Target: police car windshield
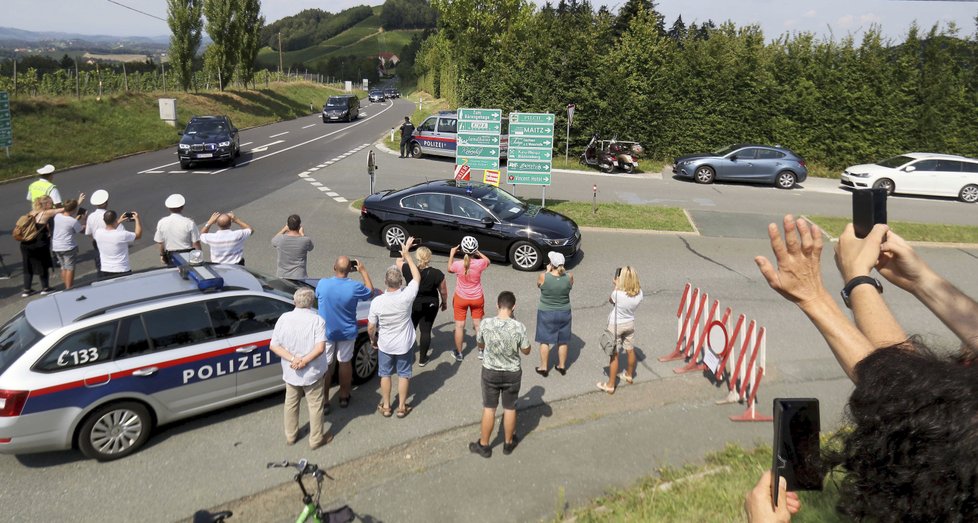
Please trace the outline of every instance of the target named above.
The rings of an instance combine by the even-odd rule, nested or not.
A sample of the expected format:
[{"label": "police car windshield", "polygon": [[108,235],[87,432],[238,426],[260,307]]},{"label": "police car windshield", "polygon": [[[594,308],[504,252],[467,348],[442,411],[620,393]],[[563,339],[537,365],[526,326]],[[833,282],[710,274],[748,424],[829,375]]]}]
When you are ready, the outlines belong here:
[{"label": "police car windshield", "polygon": [[346,98],[340,97],[331,97],[327,99],[326,107],[346,107]]},{"label": "police car windshield", "polygon": [[502,220],[509,220],[523,213],[526,209],[526,205],[520,200],[506,191],[493,187],[489,187],[487,191],[476,198],[485,206],[497,217]]},{"label": "police car windshield", "polygon": [[26,318],[25,313],[21,312],[0,328],[0,375],[28,349],[41,339],[41,334],[30,325]]},{"label": "police car windshield", "polygon": [[214,121],[201,121],[197,122],[191,122],[186,129],[185,134],[212,134],[224,132],[225,128],[224,124],[222,122]]},{"label": "police car windshield", "polygon": [[259,272],[246,267],[246,270],[251,274],[261,283],[263,290],[271,292],[287,298],[291,300],[294,296],[295,291],[301,288],[294,283]]}]

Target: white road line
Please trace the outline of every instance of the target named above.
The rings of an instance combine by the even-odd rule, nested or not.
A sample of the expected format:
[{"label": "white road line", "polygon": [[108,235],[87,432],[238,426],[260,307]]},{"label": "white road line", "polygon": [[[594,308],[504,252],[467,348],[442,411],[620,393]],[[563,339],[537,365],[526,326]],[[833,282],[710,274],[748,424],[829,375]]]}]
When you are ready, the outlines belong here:
[{"label": "white road line", "polygon": [[327,196],[334,197],[340,196],[337,194],[339,193],[332,192],[326,192]]},{"label": "white road line", "polygon": [[329,190],[329,188],[325,187],[318,187],[319,190],[324,192]]},{"label": "white road line", "polygon": [[138,174],[159,174],[164,173],[164,171],[154,170],[152,171],[144,171],[141,173]]},{"label": "white road line", "polygon": [[269,136],[269,138],[275,138],[289,133],[291,131],[286,131],[284,132]]},{"label": "white road line", "polygon": [[273,142],[260,146],[254,148],[249,151],[251,153],[258,152],[262,152],[266,151],[269,147],[284,142],[284,140],[278,140]]},{"label": "white road line", "polygon": [[313,186],[322,186],[322,183],[321,183],[317,181],[313,181],[309,183]]},{"label": "white road line", "polygon": [[309,174],[304,172],[303,173],[299,173],[298,176],[302,178],[308,178],[309,176]]},{"label": "white road line", "polygon": [[194,171],[191,173],[196,174],[209,174],[212,172],[210,171]]},{"label": "white road line", "polygon": [[240,144],[239,147],[243,147],[251,144],[254,142],[245,142],[247,143]]},{"label": "white road line", "polygon": [[315,124],[311,124],[303,127],[301,128],[304,129],[312,127],[318,125],[314,123]]},{"label": "white road line", "polygon": [[348,200],[342,197],[335,197],[334,200],[340,203],[344,203],[348,202]]},{"label": "white road line", "polygon": [[310,170],[308,171],[312,172],[316,171],[320,168],[318,167],[313,167],[308,169]]},{"label": "white road line", "polygon": [[173,171],[172,170],[168,172],[171,174],[181,174],[189,172],[187,171],[179,170]]},{"label": "white road line", "polygon": [[[382,114],[394,106],[390,105],[383,110],[373,116],[361,120],[356,123],[347,126],[311,139],[267,154],[262,156],[238,163],[237,166],[243,166],[251,163],[260,160],[306,145],[336,134],[347,131],[353,127],[359,126],[376,117]],[[212,174],[218,174],[228,170],[227,168],[215,172]]]},{"label": "white road line", "polygon": [[329,190],[331,190],[328,187],[324,186],[322,186],[322,188],[328,191]]}]

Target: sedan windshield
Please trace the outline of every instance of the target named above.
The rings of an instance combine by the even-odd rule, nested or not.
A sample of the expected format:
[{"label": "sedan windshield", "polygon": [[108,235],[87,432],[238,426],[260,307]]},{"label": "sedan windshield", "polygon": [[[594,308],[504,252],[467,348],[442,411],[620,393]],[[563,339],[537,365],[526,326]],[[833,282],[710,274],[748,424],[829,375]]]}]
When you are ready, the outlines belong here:
[{"label": "sedan windshield", "polygon": [[509,220],[525,212],[526,206],[522,201],[505,191],[491,186],[486,192],[476,199],[490,210],[495,216],[502,220]]},{"label": "sedan windshield", "polygon": [[189,124],[185,134],[214,134],[224,132],[225,128],[223,122],[217,121],[199,121],[197,122],[193,122]]},{"label": "sedan windshield", "polygon": [[714,154],[718,156],[725,156],[741,148],[739,145],[730,145],[723,148],[714,151]]},{"label": "sedan windshield", "polygon": [[327,101],[326,107],[330,107],[341,108],[346,106],[345,98],[339,97],[330,97]]},{"label": "sedan windshield", "polygon": [[877,165],[889,168],[897,168],[915,159],[907,156],[897,156],[878,162]]}]

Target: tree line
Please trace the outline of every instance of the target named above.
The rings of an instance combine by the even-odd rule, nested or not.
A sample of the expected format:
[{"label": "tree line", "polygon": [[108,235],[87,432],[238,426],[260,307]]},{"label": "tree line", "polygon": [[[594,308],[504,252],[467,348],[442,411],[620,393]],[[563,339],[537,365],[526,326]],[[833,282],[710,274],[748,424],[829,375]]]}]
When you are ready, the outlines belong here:
[{"label": "tree line", "polygon": [[566,104],[577,104],[570,145],[580,151],[593,133],[641,141],[654,158],[667,160],[684,153],[711,151],[731,143],[750,142],[782,145],[821,165],[835,169],[913,150],[978,155],[978,44],[973,37],[962,37],[955,24],[923,30],[913,24],[901,42],[886,41],[877,25],[860,37],[819,38],[809,33],[786,34],[768,42],[758,26],[707,23],[685,25],[680,17],[669,28],[651,0],[628,0],[616,14],[605,7],[595,9],[588,1],[564,0],[538,8],[526,0],[432,0],[439,13],[438,31],[422,42],[414,65],[419,87],[460,107],[497,107],[507,111],[548,111],[566,119]]},{"label": "tree line", "polygon": [[368,6],[356,6],[334,14],[320,9],[306,9],[294,15],[280,19],[265,27],[261,32],[261,41],[263,46],[268,46],[277,52],[279,49],[279,33],[281,33],[281,50],[290,51],[302,49],[318,44],[343,32],[373,15],[373,9]]}]

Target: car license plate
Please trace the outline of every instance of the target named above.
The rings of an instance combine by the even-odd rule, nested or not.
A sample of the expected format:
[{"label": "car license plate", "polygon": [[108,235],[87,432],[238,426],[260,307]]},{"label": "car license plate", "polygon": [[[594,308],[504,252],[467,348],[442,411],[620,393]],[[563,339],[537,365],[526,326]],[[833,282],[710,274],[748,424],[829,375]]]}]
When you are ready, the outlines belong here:
[{"label": "car license plate", "polygon": [[341,119],[337,116],[330,116],[329,118],[332,120],[338,120]]},{"label": "car license plate", "polygon": [[197,153],[197,158],[212,158],[214,154],[210,153],[199,153],[198,155]]}]

